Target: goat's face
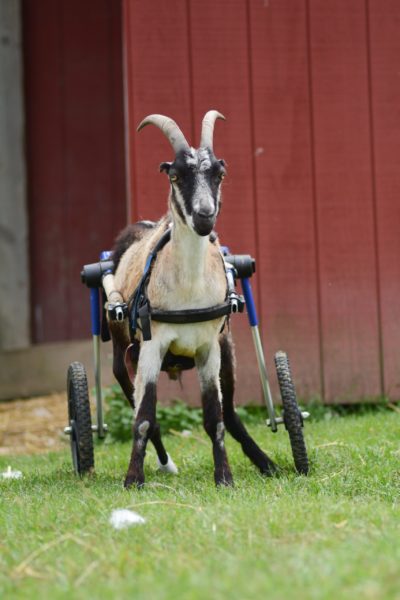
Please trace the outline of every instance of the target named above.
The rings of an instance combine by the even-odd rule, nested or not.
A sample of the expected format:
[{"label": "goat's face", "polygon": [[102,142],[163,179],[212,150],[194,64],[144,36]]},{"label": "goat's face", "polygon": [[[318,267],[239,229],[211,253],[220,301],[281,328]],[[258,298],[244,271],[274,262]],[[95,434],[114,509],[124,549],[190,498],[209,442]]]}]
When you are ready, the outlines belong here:
[{"label": "goat's face", "polygon": [[226,173],[224,160],[217,160],[211,148],[200,148],[196,150],[188,148],[178,152],[173,163],[161,163],[160,170],[168,174],[171,185],[171,204],[175,218],[185,223],[200,236],[206,236],[210,234],[215,225],[221,202],[221,183]]},{"label": "goat's face", "polygon": [[175,152],[175,160],[171,163],[161,163],[160,170],[168,174],[171,184],[171,205],[174,217],[184,223],[200,236],[206,236],[210,234],[215,224],[220,206],[221,182],[225,175],[225,165],[223,160],[217,160],[213,152],[213,132],[216,119],[226,119],[223,115],[215,110],[209,110],[203,118],[200,145],[198,151],[191,148],[179,127],[171,118],[157,114],[150,115],[143,120],[138,127],[138,132],[149,123],[157,126],[169,140]]}]

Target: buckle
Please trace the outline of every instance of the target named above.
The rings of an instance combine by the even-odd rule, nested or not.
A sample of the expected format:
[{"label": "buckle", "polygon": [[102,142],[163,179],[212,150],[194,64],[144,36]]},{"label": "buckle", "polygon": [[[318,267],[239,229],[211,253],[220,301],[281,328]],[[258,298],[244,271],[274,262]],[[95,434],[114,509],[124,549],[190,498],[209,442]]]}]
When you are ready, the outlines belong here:
[{"label": "buckle", "polygon": [[110,320],[122,322],[128,314],[128,308],[126,303],[116,303],[112,304],[107,304],[107,313]]},{"label": "buckle", "polygon": [[231,313],[242,313],[244,310],[245,305],[245,301],[243,296],[235,292],[231,292],[229,295],[229,300],[231,308]]}]

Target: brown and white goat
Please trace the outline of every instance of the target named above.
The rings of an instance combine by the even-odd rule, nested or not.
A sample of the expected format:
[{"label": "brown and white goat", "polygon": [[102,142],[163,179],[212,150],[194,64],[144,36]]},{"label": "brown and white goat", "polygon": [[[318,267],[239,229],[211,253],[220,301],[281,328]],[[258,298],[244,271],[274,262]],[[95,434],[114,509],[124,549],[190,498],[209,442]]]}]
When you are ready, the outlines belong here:
[{"label": "brown and white goat", "polygon": [[[216,158],[213,151],[213,131],[216,118],[225,118],[216,111],[208,111],[203,120],[200,147],[196,150],[190,147],[182,132],[173,120],[161,115],[151,115],[144,119],[138,129],[150,124],[157,126],[167,137],[175,152],[174,161],[160,164],[160,171],[167,173],[170,182],[169,213],[157,223],[143,222],[128,227],[117,239],[113,257],[116,264],[114,288],[117,292],[114,299],[121,299],[129,304],[141,278],[148,256],[167,229],[171,228],[171,239],[158,253],[153,265],[147,288],[147,294],[151,307],[166,311],[175,310],[200,309],[222,304],[227,298],[227,283],[224,265],[216,236],[212,234],[221,203],[221,183],[226,173],[224,161]],[[109,321],[114,353],[114,374],[135,411],[132,454],[125,482],[125,487],[135,484],[140,487],[144,482],[143,466],[147,441],[151,440],[155,446],[160,466],[169,471],[176,471],[175,466],[165,450],[156,418],[156,385],[161,369],[167,370],[191,361],[197,368],[200,381],[204,427],[212,442],[216,485],[231,485],[233,481],[224,444],[224,426],[240,442],[245,453],[264,475],[271,475],[275,470],[275,465],[250,437],[235,411],[233,402],[235,367],[233,345],[226,322],[226,316],[205,322],[174,324],[151,321],[151,340],[144,341],[139,330],[132,341],[128,319],[122,322]],[[129,375],[125,360],[133,360],[136,371],[134,387]]]}]

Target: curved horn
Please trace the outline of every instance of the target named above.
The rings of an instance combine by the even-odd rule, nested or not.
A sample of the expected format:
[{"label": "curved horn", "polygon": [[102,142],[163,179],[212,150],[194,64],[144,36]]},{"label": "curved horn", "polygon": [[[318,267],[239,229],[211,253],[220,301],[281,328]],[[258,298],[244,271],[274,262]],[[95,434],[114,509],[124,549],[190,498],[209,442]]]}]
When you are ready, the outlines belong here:
[{"label": "curved horn", "polygon": [[146,117],[140,124],[137,129],[138,132],[147,125],[152,124],[158,127],[170,142],[176,154],[180,150],[185,149],[189,149],[189,145],[180,129],[174,120],[163,115],[153,114]]},{"label": "curved horn", "polygon": [[213,150],[213,136],[214,126],[216,119],[220,119],[225,120],[225,118],[222,114],[215,110],[211,110],[206,113],[203,119],[202,124],[202,129],[201,136],[200,147],[207,147]]}]

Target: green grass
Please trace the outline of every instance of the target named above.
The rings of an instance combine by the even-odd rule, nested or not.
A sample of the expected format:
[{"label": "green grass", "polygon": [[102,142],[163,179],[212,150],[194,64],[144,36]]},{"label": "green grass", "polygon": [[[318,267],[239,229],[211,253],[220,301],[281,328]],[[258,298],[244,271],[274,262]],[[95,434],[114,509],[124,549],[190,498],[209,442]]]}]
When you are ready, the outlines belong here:
[{"label": "green grass", "polygon": [[[165,443],[181,471],[177,478],[156,472],[154,450],[149,448],[146,463],[147,486],[142,490],[123,491],[122,484],[130,453],[130,443],[96,447],[96,476],[80,480],[72,476],[69,451],[46,456],[1,458],[0,470],[9,464],[25,473],[22,480],[0,481],[0,598],[82,598],[211,599],[282,598],[383,599],[400,598],[398,571],[400,556],[399,460],[400,456],[399,414],[380,410],[306,423],[306,434],[312,465],[310,477],[298,477],[293,471],[287,436],[283,430],[274,435],[261,425],[249,427],[257,440],[283,468],[281,477],[264,480],[244,457],[238,445],[227,436],[227,445],[236,485],[234,489],[214,489],[210,444],[200,429],[190,437],[168,436]],[[108,522],[112,509],[131,507],[147,519],[146,524],[119,531],[112,529]]]}]

